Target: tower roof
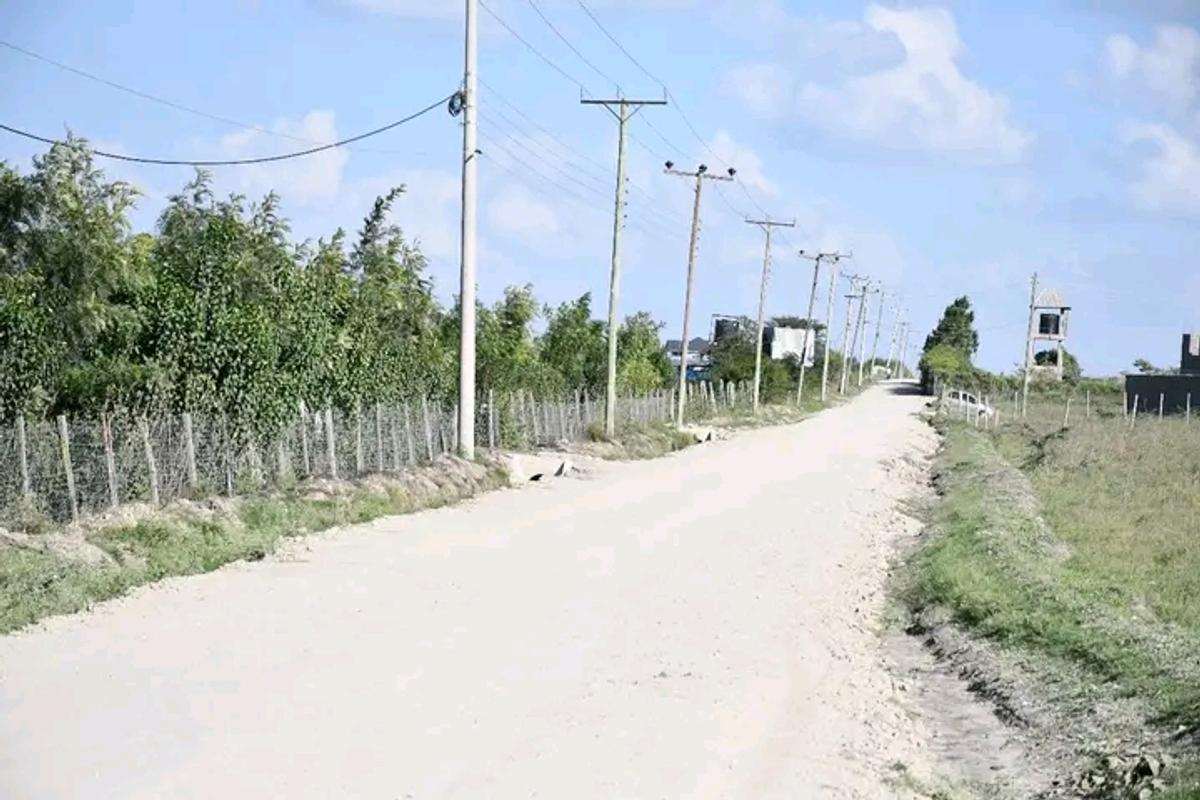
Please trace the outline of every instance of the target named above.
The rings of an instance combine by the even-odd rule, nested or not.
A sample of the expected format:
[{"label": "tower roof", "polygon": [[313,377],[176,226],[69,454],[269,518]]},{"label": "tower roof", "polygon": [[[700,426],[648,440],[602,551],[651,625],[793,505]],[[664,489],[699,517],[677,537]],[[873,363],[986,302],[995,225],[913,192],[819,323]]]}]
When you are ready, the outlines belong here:
[{"label": "tower roof", "polygon": [[1052,288],[1048,288],[1042,290],[1037,296],[1034,305],[1039,308],[1070,308],[1059,290]]}]

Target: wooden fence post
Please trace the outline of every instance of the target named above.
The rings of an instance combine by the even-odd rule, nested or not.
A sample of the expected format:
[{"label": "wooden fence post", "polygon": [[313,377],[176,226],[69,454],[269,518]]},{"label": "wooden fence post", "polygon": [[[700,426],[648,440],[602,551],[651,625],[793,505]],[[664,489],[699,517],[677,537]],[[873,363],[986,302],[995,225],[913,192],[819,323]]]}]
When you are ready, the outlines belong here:
[{"label": "wooden fence post", "polygon": [[1133,399],[1133,403],[1132,410],[1130,414],[1130,428],[1132,429],[1136,423],[1139,401],[1139,395],[1135,392]]},{"label": "wooden fence post", "polygon": [[399,438],[399,416],[401,413],[401,407],[393,407],[388,415],[390,432],[390,436],[392,444],[392,464],[393,470],[398,471],[401,469],[401,454]]},{"label": "wooden fence post", "polygon": [[536,398],[531,394],[527,394],[531,404],[531,413],[533,432],[533,446],[536,447],[540,443],[541,437],[538,416],[538,406]]},{"label": "wooden fence post", "polygon": [[324,411],[327,456],[329,471],[329,477],[335,480],[338,479],[338,467],[334,423],[334,419],[331,406],[327,406]]},{"label": "wooden fence post", "polygon": [[152,504],[159,505],[160,501],[160,495],[159,478],[149,426],[148,419],[144,414],[138,418],[138,423],[142,437],[149,481],[150,495]]},{"label": "wooden fence post", "polygon": [[28,500],[32,495],[30,474],[29,469],[25,419],[23,413],[17,413],[16,418],[16,428],[18,459],[22,486],[22,498]]},{"label": "wooden fence post", "polygon": [[119,505],[119,498],[113,442],[109,418],[106,411],[101,411],[100,416],[100,421],[110,502],[110,506],[115,510]]},{"label": "wooden fence post", "polygon": [[416,464],[417,460],[409,404],[407,401],[403,405],[403,413],[408,463],[411,465]]},{"label": "wooden fence post", "polygon": [[290,461],[284,441],[280,438],[276,443],[276,483],[281,484],[287,479],[290,465]]},{"label": "wooden fence post", "polygon": [[1085,418],[1090,420],[1090,388],[1085,393]]},{"label": "wooden fence post", "polygon": [[431,425],[427,398],[422,395],[422,410],[426,448],[426,454],[429,461],[432,462],[434,458],[433,443],[432,438]]},{"label": "wooden fence post", "polygon": [[193,417],[190,412],[183,412],[182,419],[184,434],[185,455],[187,482],[188,487],[194,492],[198,485],[198,475],[195,446]]},{"label": "wooden fence post", "polygon": [[69,441],[69,429],[66,417],[58,414],[57,420],[60,442],[60,449],[66,480],[70,511],[73,521],[79,521],[79,511]]},{"label": "wooden fence post", "polygon": [[488,417],[488,426],[489,448],[493,450],[496,448],[497,435],[496,426],[497,416],[495,406],[495,399],[494,390],[489,388],[487,397]]},{"label": "wooden fence post", "polygon": [[382,473],[386,467],[386,459],[384,449],[383,422],[382,411],[380,403],[376,402],[374,407],[375,425],[376,453],[376,463],[378,471]]},{"label": "wooden fence post", "polygon": [[222,429],[222,441],[221,445],[223,458],[226,489],[227,496],[233,497],[235,489],[235,456],[232,446],[232,439],[227,416],[223,416]]},{"label": "wooden fence post", "polygon": [[1164,407],[1164,393],[1160,393],[1158,412],[1158,417],[1161,421],[1163,419]]},{"label": "wooden fence post", "polygon": [[1071,401],[1072,398],[1069,395],[1066,400],[1063,424],[1063,428],[1066,428],[1068,426],[1070,413]]},{"label": "wooden fence post", "polygon": [[1192,394],[1189,392],[1186,397],[1185,424],[1190,424],[1191,400]]},{"label": "wooden fence post", "polygon": [[298,404],[299,428],[301,443],[303,468],[305,476],[311,476],[312,472],[310,452],[307,429],[306,408],[304,403],[301,399]]},{"label": "wooden fence post", "polygon": [[361,401],[356,401],[355,414],[355,434],[356,438],[355,455],[355,471],[356,475],[362,475],[365,471],[365,462],[363,442],[362,407]]}]

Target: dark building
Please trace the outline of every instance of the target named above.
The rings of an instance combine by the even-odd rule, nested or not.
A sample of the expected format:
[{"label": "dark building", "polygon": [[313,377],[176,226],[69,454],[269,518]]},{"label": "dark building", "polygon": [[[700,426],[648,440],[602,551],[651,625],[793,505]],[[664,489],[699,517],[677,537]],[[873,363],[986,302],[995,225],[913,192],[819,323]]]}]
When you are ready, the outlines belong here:
[{"label": "dark building", "polygon": [[1149,412],[1157,413],[1161,403],[1164,413],[1182,413],[1200,400],[1200,333],[1190,333],[1182,335],[1180,367],[1178,373],[1125,375],[1125,402],[1127,410],[1132,410],[1136,403],[1139,413]]},{"label": "dark building", "polygon": [[[688,380],[706,380],[711,366],[711,343],[707,340],[700,337],[693,337],[688,344],[688,363],[687,374]],[[669,361],[674,368],[678,369],[682,355],[682,341],[671,339],[666,341],[665,346]]]}]

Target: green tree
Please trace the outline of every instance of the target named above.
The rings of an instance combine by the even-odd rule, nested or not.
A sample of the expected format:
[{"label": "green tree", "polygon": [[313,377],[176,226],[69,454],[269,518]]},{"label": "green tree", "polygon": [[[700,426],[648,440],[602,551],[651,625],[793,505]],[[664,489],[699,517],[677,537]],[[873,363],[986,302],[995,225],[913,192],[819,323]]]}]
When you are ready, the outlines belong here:
[{"label": "green tree", "polygon": [[[723,337],[713,345],[711,352],[712,363],[711,376],[713,381],[752,381],[754,376],[757,340],[757,327],[748,319],[743,319],[736,332]],[[793,372],[793,362],[778,361],[764,354],[762,359],[761,398],[772,400],[783,397],[794,388],[796,377]],[[794,364],[798,370],[798,360]]]},{"label": "green tree", "polygon": [[1158,367],[1157,367],[1147,360],[1142,358],[1138,358],[1133,363],[1134,368],[1143,374],[1153,374],[1163,371]]},{"label": "green tree", "polygon": [[967,354],[960,349],[949,344],[938,344],[924,351],[920,361],[921,373],[928,378],[935,377],[945,382],[961,384],[972,382],[975,377],[975,371]]},{"label": "green tree", "polygon": [[[1064,349],[1063,379],[1068,383],[1073,384],[1078,383],[1082,376],[1081,368],[1075,356]],[[1042,366],[1052,366],[1057,365],[1058,352],[1054,349],[1038,351],[1035,355],[1035,364]]]},{"label": "green tree", "polygon": [[974,314],[968,297],[963,296],[954,300],[945,310],[936,327],[926,338],[923,351],[928,351],[940,345],[946,345],[963,353],[969,361],[978,350],[979,336],[974,327]]},{"label": "green tree", "polygon": [[19,292],[36,291],[36,303],[48,311],[51,336],[56,337],[54,362],[41,379],[47,396],[58,409],[92,408],[124,398],[145,379],[134,351],[142,323],[138,299],[148,280],[147,262],[131,253],[127,214],[138,194],[128,183],[106,180],[103,172],[94,166],[92,154],[85,141],[69,135],[67,142],[53,145],[45,155],[35,157],[33,173],[23,179],[6,166],[0,172],[0,267],[5,273],[37,276],[22,282]]},{"label": "green tree", "polygon": [[590,293],[586,293],[574,301],[561,304],[556,309],[547,307],[544,312],[547,319],[547,329],[540,341],[542,359],[546,365],[558,373],[565,388],[570,391],[585,388],[595,391],[604,388],[607,371],[607,353],[605,325],[591,318]]},{"label": "green tree", "polygon": [[617,378],[619,391],[643,394],[670,384],[674,377],[674,372],[660,337],[663,324],[656,321],[649,312],[641,311],[627,317],[618,331],[618,373]]}]

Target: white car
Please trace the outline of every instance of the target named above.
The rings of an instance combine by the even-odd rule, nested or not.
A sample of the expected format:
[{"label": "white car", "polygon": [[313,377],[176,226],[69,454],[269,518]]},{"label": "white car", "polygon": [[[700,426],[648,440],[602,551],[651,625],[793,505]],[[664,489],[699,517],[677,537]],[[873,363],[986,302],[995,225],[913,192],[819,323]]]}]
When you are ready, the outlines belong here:
[{"label": "white car", "polygon": [[969,419],[974,416],[989,419],[995,415],[995,409],[979,398],[968,392],[956,390],[950,390],[945,395],[941,403],[942,408],[949,416]]}]

